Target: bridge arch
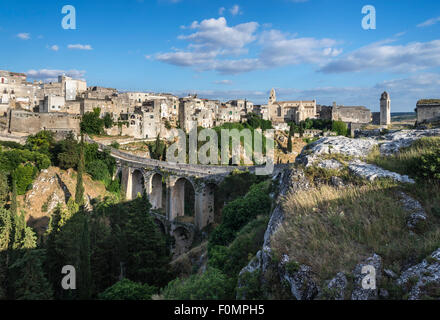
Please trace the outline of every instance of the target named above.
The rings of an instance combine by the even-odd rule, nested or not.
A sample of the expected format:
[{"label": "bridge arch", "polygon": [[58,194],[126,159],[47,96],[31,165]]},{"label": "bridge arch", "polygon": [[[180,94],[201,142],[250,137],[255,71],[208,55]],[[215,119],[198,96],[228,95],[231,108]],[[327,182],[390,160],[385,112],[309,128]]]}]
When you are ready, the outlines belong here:
[{"label": "bridge arch", "polygon": [[166,191],[166,186],[164,182],[164,178],[162,174],[156,172],[155,171],[150,178],[150,184],[149,199],[153,209],[164,209],[164,191]]},{"label": "bridge arch", "polygon": [[192,181],[185,177],[174,177],[170,183],[169,189],[169,220],[174,221],[176,218],[186,216],[187,218],[183,221],[189,223],[194,223],[194,218],[196,214],[196,208],[195,201],[196,189]]},{"label": "bridge arch", "polygon": [[132,188],[131,195],[131,199],[135,199],[140,195],[142,196],[145,191],[145,182],[143,174],[140,169],[134,169],[131,175],[131,190]]}]

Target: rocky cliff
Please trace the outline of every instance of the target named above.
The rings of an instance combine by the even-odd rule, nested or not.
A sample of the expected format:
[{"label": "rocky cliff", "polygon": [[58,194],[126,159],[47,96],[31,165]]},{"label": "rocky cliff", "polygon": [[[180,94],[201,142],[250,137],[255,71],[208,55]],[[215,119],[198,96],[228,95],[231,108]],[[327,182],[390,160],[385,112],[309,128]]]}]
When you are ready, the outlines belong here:
[{"label": "rocky cliff", "polygon": [[241,270],[238,282],[239,292],[238,299],[246,299],[247,286],[254,285],[249,283],[250,275],[254,275],[267,298],[307,300],[318,299],[344,300],[397,299],[415,299],[440,298],[440,223],[438,215],[440,200],[437,193],[406,175],[387,170],[366,160],[373,150],[379,150],[380,156],[394,156],[420,138],[440,136],[440,130],[429,130],[397,131],[375,136],[352,139],[341,137],[326,137],[306,146],[294,165],[274,177],[274,181],[278,186],[278,192],[274,195],[275,203],[264,238],[264,245],[248,265]]}]

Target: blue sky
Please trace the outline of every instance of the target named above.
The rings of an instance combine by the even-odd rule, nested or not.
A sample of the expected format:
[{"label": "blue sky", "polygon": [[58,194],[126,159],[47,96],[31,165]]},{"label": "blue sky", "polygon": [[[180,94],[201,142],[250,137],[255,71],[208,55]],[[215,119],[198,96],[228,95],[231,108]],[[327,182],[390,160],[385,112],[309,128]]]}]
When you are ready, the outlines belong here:
[{"label": "blue sky", "polygon": [[[333,100],[345,105],[364,105],[375,111],[379,110],[379,94],[385,90],[390,92],[393,111],[413,111],[419,98],[440,97],[440,2],[431,0],[349,0],[273,0],[269,1],[161,0],[75,0],[65,1],[3,0],[0,5],[0,69],[27,73],[30,79],[52,80],[60,72],[87,79],[89,85],[107,86],[123,90],[170,92],[180,95],[197,92],[201,97],[222,99],[247,98],[257,103],[265,103],[271,87],[277,88],[279,99],[316,99],[321,104],[331,104]],[[364,16],[361,11],[364,5],[373,5],[376,10],[376,30],[364,30],[360,24]],[[61,27],[63,16],[61,10],[64,5],[73,5],[76,10],[76,30],[66,30]]]}]

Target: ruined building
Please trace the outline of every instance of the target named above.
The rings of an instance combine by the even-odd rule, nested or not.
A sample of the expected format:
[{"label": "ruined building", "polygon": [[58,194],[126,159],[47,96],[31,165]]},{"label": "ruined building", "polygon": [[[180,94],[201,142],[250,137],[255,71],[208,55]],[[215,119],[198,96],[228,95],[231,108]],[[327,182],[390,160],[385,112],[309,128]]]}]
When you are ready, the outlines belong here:
[{"label": "ruined building", "polygon": [[440,99],[422,99],[417,102],[416,112],[417,114],[417,122],[418,124],[435,122],[440,121]]}]

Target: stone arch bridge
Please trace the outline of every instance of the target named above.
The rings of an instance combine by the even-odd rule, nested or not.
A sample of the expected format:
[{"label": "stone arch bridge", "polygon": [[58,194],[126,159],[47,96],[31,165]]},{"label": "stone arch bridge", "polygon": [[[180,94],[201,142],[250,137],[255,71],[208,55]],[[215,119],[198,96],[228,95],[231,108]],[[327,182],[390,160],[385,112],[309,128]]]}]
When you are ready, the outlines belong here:
[{"label": "stone arch bridge", "polygon": [[[202,229],[214,221],[214,193],[216,187],[234,170],[254,172],[258,166],[224,166],[202,165],[180,164],[149,159],[122,152],[116,149],[97,143],[100,150],[109,149],[111,155],[116,159],[117,167],[117,174],[121,174],[121,183],[126,199],[131,200],[146,192],[153,209],[162,209],[165,213],[166,220],[172,222],[185,214],[185,188],[192,188],[194,192],[193,206],[194,210],[194,225],[197,230]],[[272,175],[277,173],[286,165],[275,165]],[[95,143],[92,139],[85,138],[88,142]]]}]

